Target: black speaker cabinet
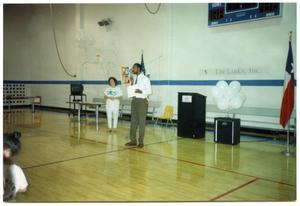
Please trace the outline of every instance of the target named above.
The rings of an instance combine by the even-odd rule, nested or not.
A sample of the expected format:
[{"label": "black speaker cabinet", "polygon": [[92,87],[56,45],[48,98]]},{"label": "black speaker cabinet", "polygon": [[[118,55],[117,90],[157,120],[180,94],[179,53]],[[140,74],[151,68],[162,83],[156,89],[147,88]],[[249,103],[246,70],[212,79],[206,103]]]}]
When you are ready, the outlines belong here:
[{"label": "black speaker cabinet", "polygon": [[205,137],[206,117],[206,96],[196,93],[179,93],[178,96],[178,112],[177,131],[177,135],[181,137],[197,138],[201,138]]},{"label": "black speaker cabinet", "polygon": [[83,85],[81,84],[71,84],[71,95],[82,95],[83,93]]},{"label": "black speaker cabinet", "polygon": [[230,118],[215,118],[214,121],[215,130],[214,131],[214,141],[220,143],[229,144],[234,145],[239,143],[240,141],[240,119]]}]

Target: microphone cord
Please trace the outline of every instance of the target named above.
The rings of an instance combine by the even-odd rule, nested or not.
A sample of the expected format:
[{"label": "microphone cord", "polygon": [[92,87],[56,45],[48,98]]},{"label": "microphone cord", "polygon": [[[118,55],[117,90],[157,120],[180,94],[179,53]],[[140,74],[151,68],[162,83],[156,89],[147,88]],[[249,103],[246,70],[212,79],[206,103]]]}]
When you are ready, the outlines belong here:
[{"label": "microphone cord", "polygon": [[147,10],[150,14],[157,14],[161,6],[161,3],[159,3],[157,9],[155,11],[151,11],[146,3],[144,4]]},{"label": "microphone cord", "polygon": [[74,75],[68,72],[64,65],[61,57],[60,54],[58,47],[56,34],[54,25],[53,14],[52,4],[49,4],[50,11],[51,25],[52,30],[53,34],[54,42],[55,42],[56,52],[60,63],[64,71],[67,75],[71,77],[76,78],[76,74],[74,74]]}]

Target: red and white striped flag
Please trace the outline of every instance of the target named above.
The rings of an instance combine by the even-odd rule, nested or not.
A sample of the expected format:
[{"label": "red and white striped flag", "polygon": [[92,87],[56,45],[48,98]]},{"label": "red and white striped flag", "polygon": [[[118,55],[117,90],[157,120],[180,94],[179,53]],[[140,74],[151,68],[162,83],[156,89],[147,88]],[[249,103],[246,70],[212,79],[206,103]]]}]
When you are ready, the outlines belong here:
[{"label": "red and white striped flag", "polygon": [[289,47],[288,54],[285,71],[284,88],[283,98],[282,101],[281,106],[280,123],[284,128],[289,120],[293,111],[294,105],[294,85],[295,83],[294,74],[293,55],[292,50],[291,41],[289,41]]}]

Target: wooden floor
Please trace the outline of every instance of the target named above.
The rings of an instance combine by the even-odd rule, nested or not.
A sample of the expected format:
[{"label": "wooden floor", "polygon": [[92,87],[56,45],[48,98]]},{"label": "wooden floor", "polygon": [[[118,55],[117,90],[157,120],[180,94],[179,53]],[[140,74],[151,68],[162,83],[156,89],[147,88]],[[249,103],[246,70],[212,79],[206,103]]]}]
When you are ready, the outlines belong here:
[{"label": "wooden floor", "polygon": [[129,122],[120,120],[117,133],[106,133],[106,119],[101,119],[97,129],[94,118],[83,118],[79,126],[76,118],[69,118],[67,114],[39,111],[33,114],[28,110],[17,110],[9,114],[4,111],[4,131],[9,132],[17,130],[22,132],[22,150],[15,158],[15,162],[23,168],[29,182],[28,192],[17,196],[17,202],[31,202],[40,201],[45,202],[56,201],[293,201],[296,197],[296,160],[295,155],[288,157],[282,155],[283,145],[257,141],[245,141],[236,146],[216,144],[212,141],[213,132],[207,132],[206,139],[199,139],[177,138],[175,128],[166,128],[147,124],[144,148],[125,148],[124,143],[128,142]]}]

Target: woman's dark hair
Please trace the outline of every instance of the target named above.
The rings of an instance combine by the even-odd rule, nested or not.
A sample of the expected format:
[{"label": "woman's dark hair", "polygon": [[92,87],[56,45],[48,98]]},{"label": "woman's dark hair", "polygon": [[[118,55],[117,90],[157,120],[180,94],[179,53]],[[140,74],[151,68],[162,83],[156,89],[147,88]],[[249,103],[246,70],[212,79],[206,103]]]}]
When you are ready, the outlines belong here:
[{"label": "woman's dark hair", "polygon": [[109,77],[108,82],[109,86],[110,85],[110,81],[111,79],[115,82],[115,86],[117,86],[118,82],[117,84],[117,79],[114,77]]},{"label": "woman's dark hair", "polygon": [[20,143],[21,134],[20,132],[16,132],[16,131],[12,133],[4,133],[3,138],[3,149],[10,149],[11,151],[12,156],[16,155],[19,151],[21,147],[21,141]]}]

